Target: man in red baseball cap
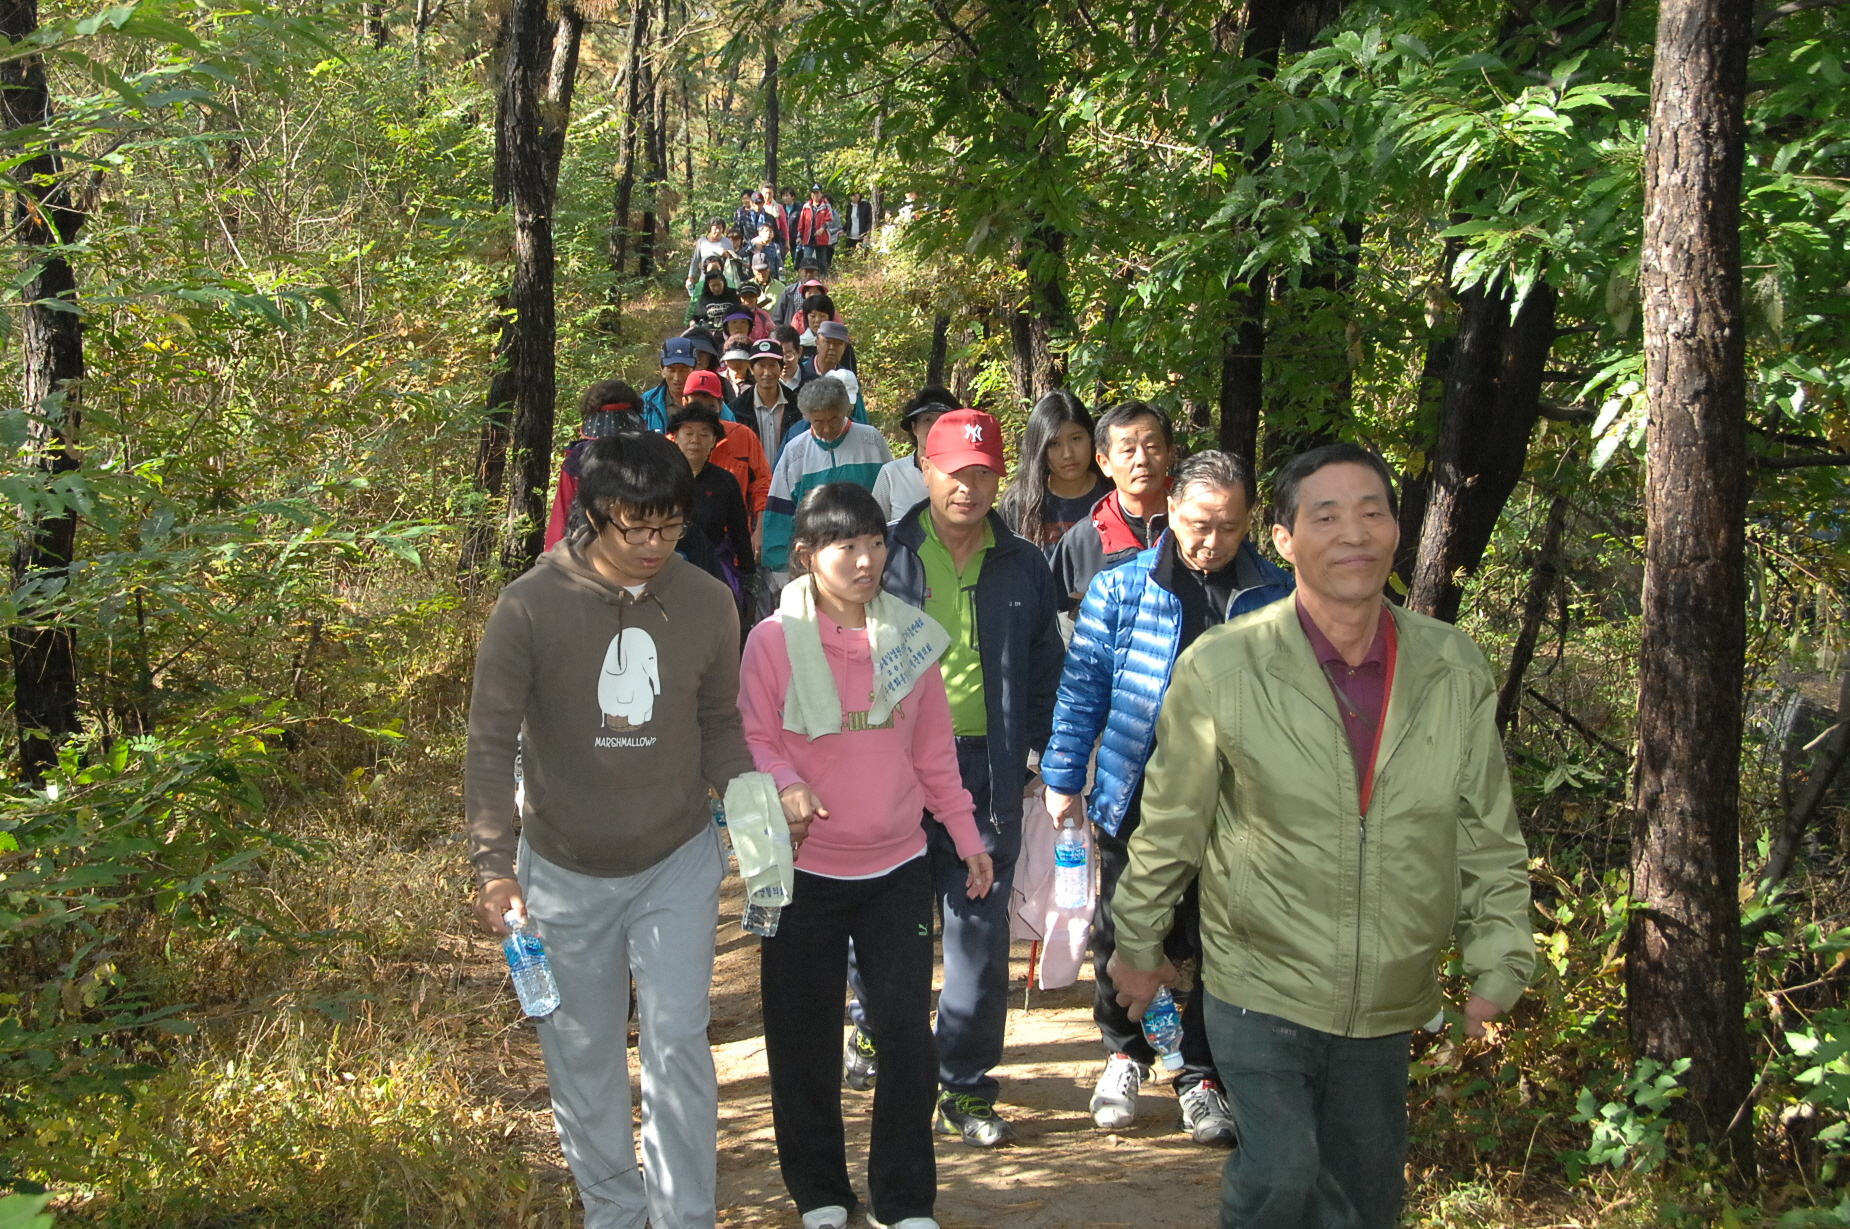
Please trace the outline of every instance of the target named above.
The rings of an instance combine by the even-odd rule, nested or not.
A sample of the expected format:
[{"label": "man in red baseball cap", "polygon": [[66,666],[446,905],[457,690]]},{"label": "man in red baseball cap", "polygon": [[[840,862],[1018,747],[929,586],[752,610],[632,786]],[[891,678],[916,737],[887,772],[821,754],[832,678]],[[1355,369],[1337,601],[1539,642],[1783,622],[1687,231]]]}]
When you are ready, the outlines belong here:
[{"label": "man in red baseball cap", "polygon": [[[935,1027],[942,1085],[937,1128],[980,1148],[1012,1143],[1014,1129],[994,1109],[1000,1086],[991,1072],[1001,1061],[1007,1010],[1010,887],[1019,850],[1029,754],[1047,745],[1064,652],[1056,623],[1059,595],[1042,551],[1010,531],[993,509],[1006,465],[1001,429],[995,417],[975,409],[954,409],[940,417],[923,443],[922,473],[929,498],[890,527],[884,590],[924,610],[951,634],[952,644],[939,661],[947,689],[962,782],[971,795],[1000,888],[975,901],[965,894],[957,852],[936,824],[927,825],[930,870],[943,915],[944,974]],[[855,1024],[843,1061],[850,1086],[867,1087],[877,1072],[878,1041],[859,1009],[859,969],[855,969]]]}]

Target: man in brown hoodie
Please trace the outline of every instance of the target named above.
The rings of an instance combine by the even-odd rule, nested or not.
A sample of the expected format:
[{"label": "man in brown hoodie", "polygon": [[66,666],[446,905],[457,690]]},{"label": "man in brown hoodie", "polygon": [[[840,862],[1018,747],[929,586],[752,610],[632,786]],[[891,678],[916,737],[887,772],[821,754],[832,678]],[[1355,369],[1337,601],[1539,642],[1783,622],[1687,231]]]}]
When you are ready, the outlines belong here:
[{"label": "man in brown hoodie", "polygon": [[[710,816],[707,791],[753,769],[737,707],[739,620],[727,587],[674,554],[693,498],[691,471],[675,445],[658,434],[624,434],[598,440],[586,451],[576,498],[591,527],[563,540],[502,592],[478,649],[469,726],[465,805],[481,922],[500,934],[509,908],[536,921],[558,984],[561,1006],[538,1025],[561,1146],[585,1202],[585,1229],[710,1229],[716,1218],[717,1083],[707,1032],[719,886],[727,863]],[[630,977],[637,985],[643,1077],[643,1165],[639,1166],[632,1134],[626,1040]],[[525,786],[518,834],[514,828],[516,744]]]}]

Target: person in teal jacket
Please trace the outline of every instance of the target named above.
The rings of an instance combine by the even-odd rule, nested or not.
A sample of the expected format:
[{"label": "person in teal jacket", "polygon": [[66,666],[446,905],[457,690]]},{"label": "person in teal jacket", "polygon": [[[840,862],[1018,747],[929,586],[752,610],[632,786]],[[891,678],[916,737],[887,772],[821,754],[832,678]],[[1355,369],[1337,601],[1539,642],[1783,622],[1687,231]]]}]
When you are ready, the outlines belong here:
[{"label": "person in teal jacket", "polygon": [[798,406],[810,429],[787,440],[777,458],[763,520],[762,555],[763,565],[781,579],[788,570],[788,554],[795,511],[807,492],[830,482],[853,482],[871,492],[881,467],[893,458],[878,428],[852,421],[852,399],[841,381],[826,377],[807,383],[798,394]]}]

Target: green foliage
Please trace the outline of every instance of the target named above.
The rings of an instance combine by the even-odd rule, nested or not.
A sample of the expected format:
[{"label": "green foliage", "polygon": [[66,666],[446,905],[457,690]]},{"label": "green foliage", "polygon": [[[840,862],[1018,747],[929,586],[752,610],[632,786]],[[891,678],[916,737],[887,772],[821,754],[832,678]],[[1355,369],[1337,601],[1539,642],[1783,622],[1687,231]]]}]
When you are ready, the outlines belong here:
[{"label": "green foliage", "polygon": [[1645,1172],[1662,1165],[1666,1152],[1665,1110],[1686,1092],[1676,1080],[1687,1070],[1692,1060],[1686,1056],[1667,1066],[1649,1058],[1641,1058],[1614,1098],[1603,1102],[1588,1087],[1580,1089],[1572,1121],[1591,1125],[1591,1142],[1587,1148],[1562,1155],[1570,1178],[1577,1178],[1585,1166],[1602,1165]]}]

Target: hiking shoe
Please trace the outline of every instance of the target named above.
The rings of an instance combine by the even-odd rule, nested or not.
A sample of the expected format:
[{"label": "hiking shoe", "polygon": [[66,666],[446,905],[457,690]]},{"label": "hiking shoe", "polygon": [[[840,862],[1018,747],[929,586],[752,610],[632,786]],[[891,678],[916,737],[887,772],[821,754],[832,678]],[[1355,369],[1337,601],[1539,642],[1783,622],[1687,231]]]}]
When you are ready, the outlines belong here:
[{"label": "hiking shoe", "polygon": [[829,1205],[813,1209],[802,1214],[803,1229],[846,1229],[849,1218],[848,1208],[838,1205]]},{"label": "hiking shoe", "polygon": [[997,1113],[992,1103],[974,1095],[945,1093],[939,1101],[936,1128],[940,1134],[960,1135],[966,1144],[976,1147],[996,1147],[1013,1143],[1015,1138],[1012,1126]]},{"label": "hiking shoe", "polygon": [[1214,1081],[1205,1080],[1180,1095],[1181,1128],[1190,1133],[1193,1142],[1204,1145],[1233,1146],[1236,1142],[1235,1126],[1226,1098]]},{"label": "hiking shoe", "polygon": [[873,1087],[877,1073],[876,1050],[874,1040],[857,1025],[852,1031],[844,1047],[843,1065],[845,1082],[850,1089],[857,1091],[867,1091]]},{"label": "hiking shoe", "polygon": [[1147,1067],[1122,1053],[1113,1053],[1097,1083],[1089,1107],[1096,1125],[1099,1129],[1116,1130],[1131,1126],[1135,1121],[1137,1096],[1143,1081],[1149,1074]]}]

